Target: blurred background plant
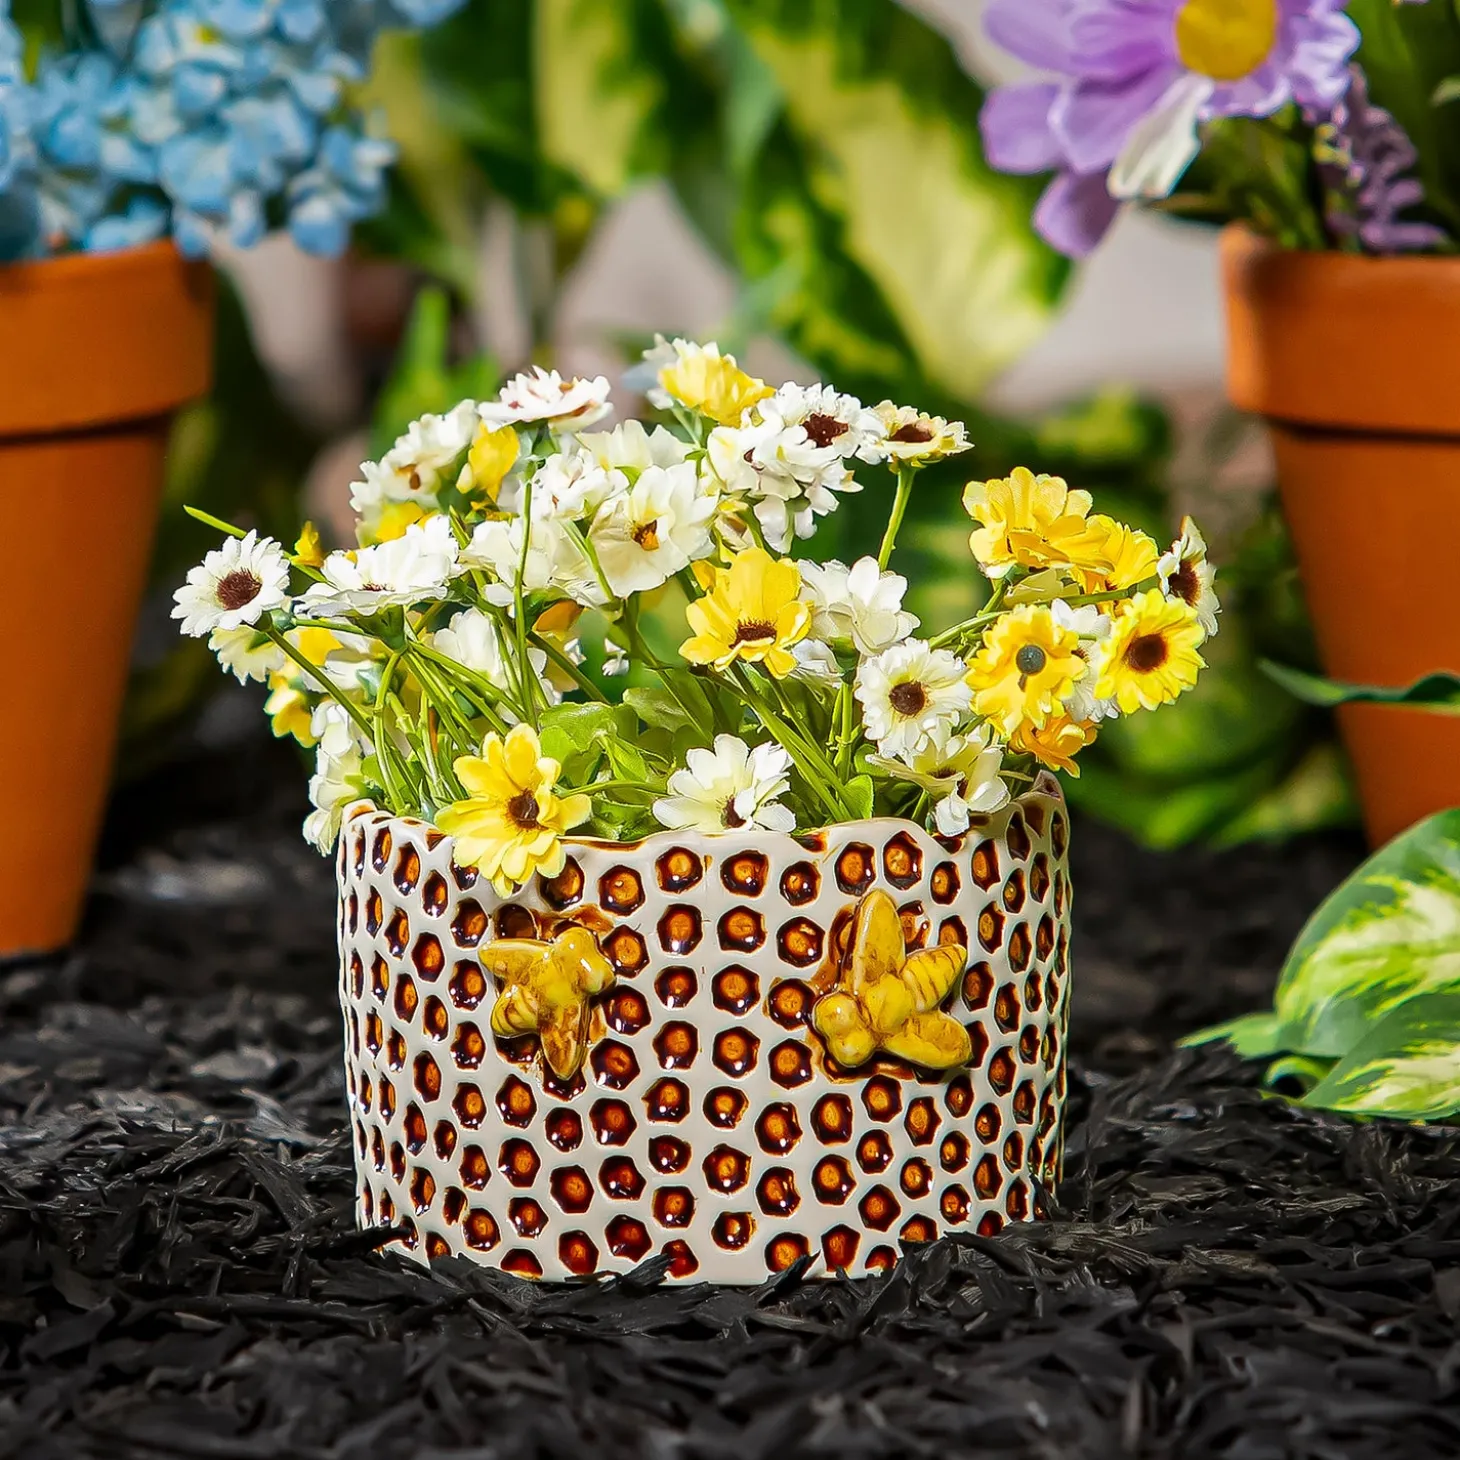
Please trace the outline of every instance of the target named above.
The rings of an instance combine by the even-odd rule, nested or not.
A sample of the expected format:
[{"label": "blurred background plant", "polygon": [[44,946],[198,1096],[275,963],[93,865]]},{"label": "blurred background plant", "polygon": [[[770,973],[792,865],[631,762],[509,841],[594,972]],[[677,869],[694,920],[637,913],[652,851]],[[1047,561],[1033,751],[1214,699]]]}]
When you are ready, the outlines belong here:
[{"label": "blurred background plant", "polygon": [[[1223,418],[1194,451],[1178,450],[1164,409],[1118,386],[1030,419],[991,407],[988,389],[1056,320],[1071,280],[1069,266],[1035,235],[1029,221],[1039,182],[995,173],[983,160],[977,120],[984,93],[940,31],[893,0],[471,0],[433,32],[383,37],[362,103],[381,107],[400,154],[384,212],[356,230],[358,296],[370,295],[356,347],[368,356],[370,435],[353,438],[354,461],[383,449],[411,416],[489,393],[501,372],[485,347],[504,311],[516,315],[519,354],[552,366],[565,298],[620,201],[651,184],[666,188],[735,285],[715,336],[741,355],[775,342],[804,379],[830,378],[871,402],[892,397],[967,421],[976,452],[920,479],[896,564],[912,581],[910,606],[929,622],[951,622],[976,608],[981,580],[966,568],[962,481],[1027,464],[1093,490],[1100,507],[1169,540],[1180,510],[1196,508],[1241,442],[1233,418]],[[1350,794],[1324,711],[1299,704],[1257,669],[1262,655],[1307,668],[1314,662],[1285,539],[1275,513],[1254,502],[1215,546],[1225,611],[1203,686],[1162,716],[1105,733],[1068,789],[1077,801],[1156,846],[1282,834],[1351,818]],[[217,396],[180,423],[171,495],[228,518],[246,517],[291,542],[303,513],[301,483],[324,441],[284,406],[255,353],[237,302],[225,309]],[[183,650],[149,666],[133,699],[132,746],[157,746],[159,726],[180,723],[217,677]],[[175,510],[159,555],[158,582],[172,583],[205,545]],[[872,547],[860,525],[886,513],[843,509],[823,551],[848,559]],[[626,363],[647,340],[619,330],[603,347]],[[511,283],[495,292],[489,260]]]}]

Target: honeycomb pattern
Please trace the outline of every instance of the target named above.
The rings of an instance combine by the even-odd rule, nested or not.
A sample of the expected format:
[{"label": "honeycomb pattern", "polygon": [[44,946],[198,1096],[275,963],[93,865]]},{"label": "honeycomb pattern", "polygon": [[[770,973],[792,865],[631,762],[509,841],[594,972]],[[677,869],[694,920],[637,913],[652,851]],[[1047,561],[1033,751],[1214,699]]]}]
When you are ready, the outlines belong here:
[{"label": "honeycomb pattern", "polygon": [[[890,1267],[901,1242],[924,1242],[955,1228],[988,1234],[1039,1215],[1060,1163],[1069,977],[1068,821],[1057,784],[1045,777],[1025,797],[956,840],[937,838],[893,819],[851,824],[800,837],[662,833],[633,846],[574,841],[563,873],[503,901],[472,871],[452,864],[450,839],[426,824],[361,808],[346,825],[339,852],[341,987],[360,1224],[395,1226],[393,1244],[420,1259],[459,1253],[519,1275],[555,1279],[628,1269],[658,1251],[668,1254],[673,1278],[752,1284],[808,1255],[816,1272],[860,1275]],[[970,1029],[971,1066],[935,1075],[882,1055],[854,1072],[835,1065],[809,1023],[813,1002],[835,984],[858,898],[879,887],[897,903],[908,948],[955,941],[969,949],[966,970],[945,1007]],[[593,1003],[587,1061],[570,1081],[543,1067],[534,1036],[499,1041],[489,1027],[496,988],[475,953],[495,937],[551,937],[572,921],[591,929],[615,970],[615,984]]]}]

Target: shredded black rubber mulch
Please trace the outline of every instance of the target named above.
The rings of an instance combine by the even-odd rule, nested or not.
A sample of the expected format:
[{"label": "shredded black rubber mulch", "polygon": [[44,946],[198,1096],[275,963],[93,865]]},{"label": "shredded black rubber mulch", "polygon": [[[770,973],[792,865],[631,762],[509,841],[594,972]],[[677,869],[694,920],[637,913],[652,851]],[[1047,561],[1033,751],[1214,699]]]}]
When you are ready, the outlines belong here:
[{"label": "shredded black rubber mulch", "polygon": [[1213,854],[1147,855],[1092,825],[1076,826],[1075,1122],[1060,1220],[989,1239],[951,1239],[912,1253],[893,1277],[859,1284],[776,1282],[756,1291],[656,1287],[652,1265],[630,1279],[575,1289],[535,1287],[457,1264],[429,1274],[376,1256],[351,1224],[349,1152],[343,1136],[329,869],[297,841],[299,767],[250,741],[179,763],[118,799],[84,947],[68,962],[0,972],[0,1456],[33,1460],[148,1457],[600,1457],[916,1456],[1121,1457],[1456,1457],[1460,1441],[1460,1131],[1351,1124],[1303,1113],[1257,1092],[1257,1070],[1219,1052],[1172,1053],[1172,1038],[1197,1024],[1261,1003],[1302,916],[1360,853],[1345,839]]}]

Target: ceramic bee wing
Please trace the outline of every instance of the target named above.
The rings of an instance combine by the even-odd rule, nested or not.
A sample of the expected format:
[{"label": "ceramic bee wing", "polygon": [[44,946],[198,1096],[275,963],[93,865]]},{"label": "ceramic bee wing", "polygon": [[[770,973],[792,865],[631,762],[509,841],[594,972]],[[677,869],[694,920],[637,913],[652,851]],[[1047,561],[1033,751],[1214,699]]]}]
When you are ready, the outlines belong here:
[{"label": "ceramic bee wing", "polygon": [[916,1012],[925,1013],[936,1009],[953,989],[964,968],[967,958],[966,950],[954,944],[942,944],[912,953],[903,965],[901,976],[913,999]]},{"label": "ceramic bee wing", "polygon": [[891,898],[878,888],[864,896],[856,910],[844,986],[853,994],[858,996],[884,978],[897,977],[902,966],[905,949],[901,920]]}]

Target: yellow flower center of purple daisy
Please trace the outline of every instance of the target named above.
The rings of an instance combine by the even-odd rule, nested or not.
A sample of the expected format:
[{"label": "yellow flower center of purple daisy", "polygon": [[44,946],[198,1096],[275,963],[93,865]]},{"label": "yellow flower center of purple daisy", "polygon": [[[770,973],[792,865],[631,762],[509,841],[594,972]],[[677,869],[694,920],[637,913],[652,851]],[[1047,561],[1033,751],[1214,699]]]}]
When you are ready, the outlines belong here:
[{"label": "yellow flower center of purple daisy", "polygon": [[1250,74],[1265,61],[1276,43],[1279,17],[1277,0],[1185,0],[1176,17],[1176,45],[1180,61],[1190,70],[1220,82],[1234,82]]}]

